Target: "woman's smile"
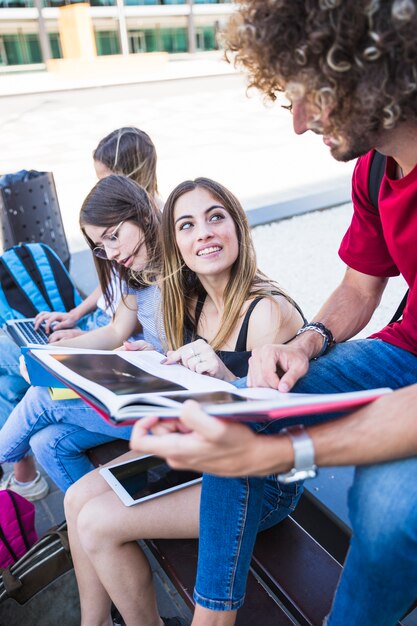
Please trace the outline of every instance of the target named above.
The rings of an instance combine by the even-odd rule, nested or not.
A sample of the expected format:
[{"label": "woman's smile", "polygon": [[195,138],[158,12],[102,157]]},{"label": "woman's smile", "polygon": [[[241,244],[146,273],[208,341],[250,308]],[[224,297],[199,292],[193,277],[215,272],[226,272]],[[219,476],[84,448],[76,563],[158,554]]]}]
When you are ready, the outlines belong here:
[{"label": "woman's smile", "polygon": [[176,203],[174,213],[176,240],[181,257],[188,268],[200,275],[208,275],[219,276],[225,273],[229,273],[239,254],[238,238],[235,224],[231,216],[218,199],[205,189],[198,187],[180,196]]}]

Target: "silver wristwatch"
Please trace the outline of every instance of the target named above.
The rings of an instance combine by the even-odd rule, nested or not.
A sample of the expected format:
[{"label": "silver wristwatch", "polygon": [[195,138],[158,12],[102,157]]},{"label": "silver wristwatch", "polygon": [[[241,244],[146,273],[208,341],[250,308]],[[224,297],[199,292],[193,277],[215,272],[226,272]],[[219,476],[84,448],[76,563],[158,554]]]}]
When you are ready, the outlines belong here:
[{"label": "silver wristwatch", "polygon": [[287,434],[290,438],[293,446],[294,454],[294,467],[287,473],[278,474],[278,481],[284,483],[290,483],[315,477],[317,474],[317,467],[315,464],[315,453],[312,439],[305,430],[302,425],[297,425],[282,430],[281,432]]}]

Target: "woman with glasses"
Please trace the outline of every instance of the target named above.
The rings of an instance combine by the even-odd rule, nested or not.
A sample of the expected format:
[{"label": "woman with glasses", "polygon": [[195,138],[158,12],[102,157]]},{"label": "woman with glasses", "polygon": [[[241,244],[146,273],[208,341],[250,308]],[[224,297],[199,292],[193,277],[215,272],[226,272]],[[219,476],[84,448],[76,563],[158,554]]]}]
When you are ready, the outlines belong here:
[{"label": "woman with glasses", "polygon": [[[114,317],[108,325],[65,341],[60,341],[57,345],[98,349],[155,349],[161,351],[164,340],[160,311],[160,292],[156,285],[148,286],[147,279],[159,273],[161,213],[144,189],[126,177],[111,175],[99,181],[86,198],[80,211],[80,225],[88,244],[93,251],[102,292],[110,298],[109,289],[116,275],[122,296]],[[47,388],[31,387],[10,415],[0,434],[0,463],[21,461],[32,447],[37,459],[60,489],[64,491],[75,481],[94,468],[84,452],[90,448],[116,438],[130,439],[131,427],[115,427],[108,424],[92,409],[79,399],[53,401]],[[128,339],[137,331],[139,322],[142,328],[144,340],[128,343]]]},{"label": "woman with glasses", "polygon": [[[158,207],[162,211],[163,203],[158,191],[157,177],[156,173],[157,157],[155,146],[147,133],[140,129],[133,127],[123,127],[113,131],[101,140],[93,153],[94,166],[98,180],[113,174],[123,175],[133,180],[146,190]],[[100,285],[78,306],[68,312],[40,312],[35,321],[35,328],[44,323],[44,328],[52,342],[77,336],[83,332],[107,325],[110,321],[117,307],[120,298],[120,294],[116,279],[112,280],[107,293],[102,293]],[[114,240],[118,240],[116,231]]]},{"label": "woman with glasses", "polygon": [[[126,176],[135,181],[145,189],[161,210],[162,203],[158,190],[156,170],[157,157],[155,146],[147,133],[135,127],[123,127],[113,131],[101,140],[93,153],[94,167],[99,180],[113,173]],[[103,293],[100,285],[78,306],[68,312],[40,312],[35,321],[36,328],[43,322],[47,333],[53,330],[49,336],[50,341],[57,341],[80,335],[84,332],[105,326],[111,321],[120,299],[120,293],[117,276],[113,276],[107,285],[107,290]],[[4,424],[12,411],[28,389],[28,384],[20,374],[19,367],[20,350],[7,336],[0,336],[0,429]],[[13,470],[1,483],[1,488],[9,488],[32,500],[37,500],[48,494],[48,483],[37,470],[32,456],[28,456],[14,465]]]}]

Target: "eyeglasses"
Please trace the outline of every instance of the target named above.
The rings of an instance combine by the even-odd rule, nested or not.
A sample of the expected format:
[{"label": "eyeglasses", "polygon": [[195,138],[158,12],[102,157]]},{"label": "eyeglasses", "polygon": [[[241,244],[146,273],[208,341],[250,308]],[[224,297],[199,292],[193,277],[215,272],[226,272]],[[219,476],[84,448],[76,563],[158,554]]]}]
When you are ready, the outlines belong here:
[{"label": "eyeglasses", "polygon": [[102,259],[109,260],[106,252],[106,248],[113,250],[120,246],[119,236],[118,232],[121,227],[126,220],[122,220],[111,233],[107,234],[102,237],[103,245],[95,247],[92,252],[97,257]]}]

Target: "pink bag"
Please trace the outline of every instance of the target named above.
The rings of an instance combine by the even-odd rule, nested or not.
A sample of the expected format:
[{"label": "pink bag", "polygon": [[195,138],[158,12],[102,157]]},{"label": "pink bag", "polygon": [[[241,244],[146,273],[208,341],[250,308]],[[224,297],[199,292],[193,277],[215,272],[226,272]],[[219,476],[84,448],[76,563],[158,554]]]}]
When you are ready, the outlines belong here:
[{"label": "pink bag", "polygon": [[0,493],[0,568],[5,568],[17,561],[19,557],[25,554],[29,549],[37,540],[37,535],[34,522],[35,514],[35,508],[33,504],[18,494],[10,490],[2,490]]}]

